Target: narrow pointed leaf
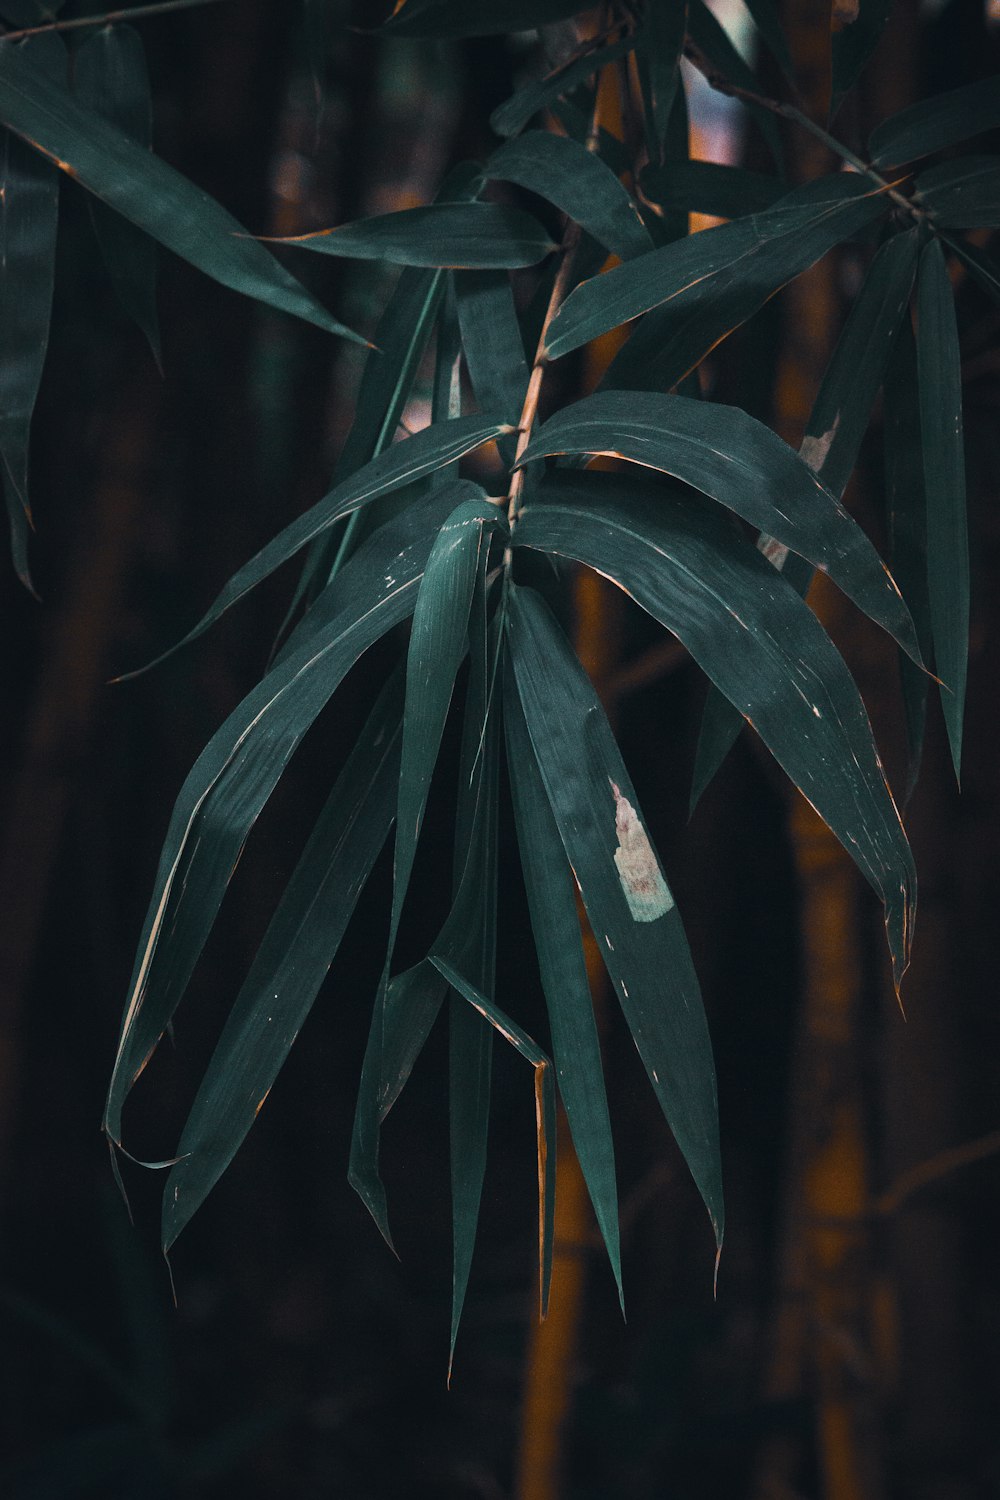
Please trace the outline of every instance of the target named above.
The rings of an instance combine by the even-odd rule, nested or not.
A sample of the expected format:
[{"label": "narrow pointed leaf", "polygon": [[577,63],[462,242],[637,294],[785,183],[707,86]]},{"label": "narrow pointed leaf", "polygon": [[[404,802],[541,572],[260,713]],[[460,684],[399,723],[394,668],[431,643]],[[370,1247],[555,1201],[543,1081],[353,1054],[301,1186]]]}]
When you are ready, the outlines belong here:
[{"label": "narrow pointed leaf", "polygon": [[[290,638],[281,657],[212,737],[182,786],[171,817],[137,954],[106,1108],[105,1129],[113,1140],[120,1141],[122,1103],[176,1009],[210,930],[246,838],[301,739],[350,668],[370,645],[412,613],[431,541],[425,536],[396,556],[392,573],[372,574],[364,548],[336,580],[337,608],[331,619],[324,614],[322,596]],[[385,540],[373,538],[368,546],[377,552]]]},{"label": "narrow pointed leaf", "polygon": [[0,120],[87,189],[156,239],[223,285],[315,324],[328,331],[364,343],[361,338],[330,315],[295,278],[216,201],[123,132],[80,104],[63,88],[49,79],[15,46],[0,46]]},{"label": "narrow pointed leaf", "polygon": [[397,672],[384,689],[323,809],[273,917],[231,1011],[200,1086],[179,1143],[178,1157],[164,1189],[163,1249],[168,1250],[225,1170],[251,1127],[306,1018],[339,947],[359,895],[390,830],[394,814],[401,737],[402,673]]},{"label": "narrow pointed leaf", "polygon": [[649,200],[666,207],[731,219],[768,210],[788,193],[788,184],[778,177],[716,162],[689,159],[682,161],[672,161],[663,166],[646,168],[641,175],[643,193]]},{"label": "narrow pointed leaf", "polygon": [[[791,195],[768,211],[719,226],[658,249],[583,283],[566,299],[552,323],[546,342],[547,357],[556,359],[650,309],[661,309],[657,319],[639,327],[613,364],[607,383],[623,385],[625,378],[675,385],[724,337],[766,302],[770,296],[838,243],[887,212],[887,201],[860,178],[838,174]],[[653,370],[644,376],[639,361]]]},{"label": "narrow pointed leaf", "polygon": [[833,34],[831,41],[832,63],[832,79],[831,120],[837,112],[846,94],[852,89],[880,40],[891,10],[892,0],[859,0],[858,11],[855,19]]},{"label": "narrow pointed leaf", "polygon": [[[133,27],[118,24],[93,31],[74,54],[73,91],[81,105],[107,120],[148,151],[152,145],[152,104],[143,42]],[[122,306],[146,337],[158,366],[161,362],[159,325],[156,302],[156,242],[97,198],[92,197],[89,202],[92,221],[104,261]]]},{"label": "narrow pointed leaf", "polygon": [[794,68],[778,5],[775,0],[746,0],[747,7],[756,27],[767,47],[789,81],[794,83]]},{"label": "narrow pointed leaf", "polygon": [[[5,132],[0,143],[0,413],[0,455],[15,570],[25,585],[31,589],[28,548],[31,513],[29,497],[29,446],[30,426],[47,351],[54,279],[59,183],[58,173],[19,139]],[[0,67],[15,49],[35,61],[39,75],[66,76],[66,53],[59,38],[44,35],[19,44],[0,43]]]},{"label": "narrow pointed leaf", "polygon": [[868,538],[832,493],[825,489],[810,466],[768,428],[740,410],[676,396],[603,391],[563,409],[540,428],[523,455],[524,463],[542,455],[586,453],[622,458],[669,473],[715,499],[825,571],[854,602],[919,660],[919,651],[910,615],[891,577]]},{"label": "narrow pointed leaf", "polygon": [[969,567],[962,418],[961,362],[952,290],[940,241],[932,239],[922,253],[919,269],[917,343],[922,443],[927,510],[928,583],[936,669],[942,681],[941,699],[956,777],[960,771],[969,630]]},{"label": "narrow pointed leaf", "polygon": [[[800,452],[826,489],[841,498],[857,458],[897,332],[903,321],[915,275],[918,248],[916,230],[894,236],[879,249],[849,316],[821,384]],[[743,718],[714,688],[709,688],[699,740],[691,796],[692,811],[740,732]],[[813,568],[764,533],[757,545],[804,599],[813,576]],[[905,678],[924,677],[922,670],[911,663]],[[928,640],[918,631],[918,642],[923,654]],[[910,591],[903,584],[903,596],[912,609]]]},{"label": "narrow pointed leaf", "polygon": [[535,758],[564,848],[581,890],[588,917],[631,1032],[659,1102],[705,1202],[720,1247],[724,1228],[715,1072],[706,1019],[681,920],[644,826],[637,798],[592,685],[541,598],[531,590],[511,588],[508,632],[513,672]]},{"label": "narrow pointed leaf", "polygon": [[[916,349],[912,326],[908,316],[903,323],[886,372],[883,396],[886,513],[890,563],[905,592],[926,661],[933,661],[933,638],[928,591],[927,528],[920,422],[920,405]],[[900,653],[899,664],[907,732],[908,768],[903,800],[906,805],[915,787],[921,764],[926,718],[928,677]]]},{"label": "narrow pointed leaf", "polygon": [[[754,72],[745,62],[716,16],[702,0],[689,0],[688,34],[714,71],[738,86],[751,92],[760,92],[760,83]],[[775,116],[764,108],[751,102],[746,102],[746,108],[766,143],[779,170],[783,168],[783,150]]]},{"label": "narrow pointed leaf", "polygon": [[1000,74],[989,77],[922,101],[886,119],[877,126],[868,139],[872,163],[879,168],[900,166],[1000,126]]},{"label": "narrow pointed leaf", "polygon": [[916,194],[921,204],[941,226],[952,228],[984,228],[1000,226],[1000,156],[969,156],[956,161],[946,161],[918,175],[915,182]]},{"label": "narrow pointed leaf", "polygon": [[508,424],[477,415],[426,428],[378,455],[282,531],[231,577],[205,615],[190,632],[160,657],[141,670],[148,670],[174,651],[196,639],[234,603],[315,538],[329,529],[337,520],[379,496],[398,489],[445,466],[494,437],[510,430]]},{"label": "narrow pointed leaf", "polygon": [[352,259],[385,261],[405,266],[463,268],[517,268],[533,265],[557,248],[539,222],[522,210],[499,204],[474,201],[465,203],[437,203],[373,217],[334,228],[274,241],[278,243]]},{"label": "narrow pointed leaf", "polygon": [[[501,271],[468,271],[454,273],[463,351],[475,398],[481,410],[495,413],[515,428],[519,422],[529,378],[521,330],[508,273]],[[513,433],[498,442],[499,452],[508,465],[514,461],[515,439]]]},{"label": "narrow pointed leaf", "polygon": [[[456,419],[461,416],[462,402],[461,361],[462,345],[453,275],[449,277],[438,325],[435,353],[435,367],[431,408],[431,425]],[[444,478],[457,476],[459,462],[456,458],[448,468],[434,472],[433,483],[440,483]]]},{"label": "narrow pointed leaf", "polygon": [[484,169],[488,178],[512,182],[550,201],[612,253],[626,260],[653,249],[653,242],[631,195],[613,172],[591,151],[576,141],[544,131],[529,131],[505,143],[489,158]]},{"label": "narrow pointed leaf", "polygon": [[585,8],[580,0],[492,0],[488,6],[461,0],[407,0],[396,5],[388,21],[383,24],[381,32],[404,36],[453,38],[496,35],[534,29],[545,23],[564,19]]},{"label": "narrow pointed leaf", "polygon": [[651,150],[651,160],[662,160],[668,135],[671,116],[680,81],[680,60],[686,38],[689,10],[687,0],[671,0],[671,3],[654,3],[649,8],[641,41],[641,56],[648,85],[648,111],[651,117],[652,141],[657,150]]},{"label": "narrow pointed leaf", "polygon": [[584,956],[572,874],[537,766],[516,690],[504,693],[504,717],[516,829],[534,939],[549,1018],[556,1075],[577,1154],[612,1267],[623,1308],[615,1161],[599,1040]]},{"label": "narrow pointed leaf", "polygon": [[890,950],[897,986],[908,961],[916,887],[912,856],[881,767],[864,706],[849,672],[819,622],[795,591],[755,547],[734,533],[723,514],[675,487],[636,477],[561,473],[538,488],[545,502],[530,504],[519,517],[515,538],[519,544],[595,566],[679,638],[720,691],[739,708],[792,779],[835,833],[884,901]]},{"label": "narrow pointed leaf", "polygon": [[556,1120],[555,1095],[551,1061],[540,1047],[488,997],[460,973],[446,957],[434,953],[431,960],[455,991],[460,995],[522,1056],[532,1065],[534,1073],[539,1193],[539,1236],[540,1298],[543,1318],[547,1311],[552,1262],[555,1182],[555,1142]]},{"label": "narrow pointed leaf", "polygon": [[635,36],[630,34],[617,41],[591,51],[540,79],[527,83],[495,110],[490,118],[490,126],[498,136],[507,137],[515,135],[540,111],[552,103],[561,95],[570,93],[609,64],[628,54],[636,45]]},{"label": "narrow pointed leaf", "polygon": [[1000,262],[973,243],[942,236],[945,242],[959,257],[982,289],[996,301],[1000,301]]}]

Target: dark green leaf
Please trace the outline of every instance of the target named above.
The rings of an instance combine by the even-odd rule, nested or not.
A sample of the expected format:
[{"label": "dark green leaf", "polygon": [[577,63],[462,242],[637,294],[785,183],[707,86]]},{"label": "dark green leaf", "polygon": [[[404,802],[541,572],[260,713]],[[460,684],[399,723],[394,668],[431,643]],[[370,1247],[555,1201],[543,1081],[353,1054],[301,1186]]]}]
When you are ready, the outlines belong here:
[{"label": "dark green leaf", "polygon": [[504,717],[516,829],[532,927],[549,1017],[556,1074],[577,1154],[610,1259],[623,1307],[615,1162],[599,1041],[584,956],[572,876],[536,763],[516,690],[504,695]]},{"label": "dark green leaf", "polygon": [[[509,276],[503,271],[454,272],[463,350],[475,398],[481,410],[495,412],[515,429],[519,422],[529,378],[522,337]],[[516,440],[513,433],[498,442],[500,454],[508,466],[513,460]]]},{"label": "dark green leaf", "polygon": [[90,191],[149,234],[223,285],[361,343],[365,341],[332,317],[292,275],[217,202],[116,127],[79,105],[66,90],[50,80],[13,46],[0,46],[0,120]]},{"label": "dark green leaf", "polygon": [[[152,146],[152,108],[144,48],[138,33],[130,26],[118,25],[92,31],[74,55],[73,89],[82,106],[110,122],[138,144],[148,149]],[[158,366],[161,362],[159,329],[156,302],[156,254],[154,241],[96,197],[89,201],[93,225],[103,257],[119,299],[147,339]]]},{"label": "dark green leaf", "polygon": [[778,5],[775,0],[746,0],[746,4],[756,27],[773,57],[778,63],[788,80],[794,84],[794,68]]},{"label": "dark green leaf", "polygon": [[589,921],[654,1091],[705,1202],[720,1247],[724,1228],[715,1074],[707,1023],[681,920],[644,826],[641,811],[612,733],[591,684],[545,604],[533,591],[511,586],[508,629],[513,672],[536,762],[567,857],[581,890]]},{"label": "dark green leaf", "polygon": [[[842,496],[860,450],[895,337],[907,307],[916,267],[917,231],[892,236],[879,250],[853,307],[824,376],[799,453],[838,500]],[[723,761],[742,727],[741,715],[713,688],[706,701],[690,798],[692,810]],[[764,533],[757,545],[778,568],[804,598],[814,570]],[[925,675],[914,665],[906,677]],[[904,598],[911,603],[909,590],[904,590]],[[926,641],[918,636],[922,650]]]},{"label": "dark green leaf", "polygon": [[164,1192],[162,1237],[167,1252],[227,1167],[251,1127],[308,1014],[335,955],[359,895],[390,830],[394,814],[401,739],[402,673],[396,672],[383,691],[323,809],[273,917],[228,1018],[192,1106]]},{"label": "dark green leaf", "polygon": [[885,902],[888,938],[897,986],[908,961],[916,885],[911,854],[879,762],[865,708],[844,663],[814,615],[778,571],[753,546],[734,533],[723,513],[672,486],[633,476],[559,473],[539,487],[545,503],[530,504],[521,514],[515,535],[517,543],[588,564],[612,579],[681,640],[712,681],[752,724],[778,761],[839,838]]},{"label": "dark green leaf", "polygon": [[915,183],[916,193],[921,204],[939,224],[950,228],[996,227],[1000,224],[1000,156],[972,156],[939,164],[918,175]]},{"label": "dark green leaf", "polygon": [[516,135],[534,115],[556,100],[560,95],[569,93],[604,67],[629,53],[636,44],[634,35],[627,35],[616,42],[591,50],[540,79],[527,83],[495,110],[490,118],[490,126],[498,136],[505,137]]},{"label": "dark green leaf", "polygon": [[[337,606],[327,614],[323,594],[295,630],[272,668],[215,733],[186,779],[172,813],[136,958],[106,1110],[105,1127],[112,1140],[120,1140],[122,1102],[173,1016],[210,929],[246,838],[300,740],[346,674],[369,646],[412,613],[432,538],[428,535],[397,552],[390,526],[386,536],[375,535],[329,587]],[[393,557],[391,573],[370,566],[387,555]],[[443,492],[432,497],[433,504],[447,498]]]},{"label": "dark green leaf", "polygon": [[920,412],[927,510],[928,583],[936,670],[942,681],[941,697],[955,772],[959,775],[967,668],[969,613],[969,564],[966,509],[960,353],[952,292],[943,251],[937,238],[930,241],[922,253],[919,270],[917,344],[920,396]]},{"label": "dark green leaf", "polygon": [[857,17],[834,34],[831,40],[832,62],[832,77],[831,120],[837,112],[845,96],[853,87],[880,39],[891,11],[892,0],[860,0]]},{"label": "dark green leaf", "polygon": [[443,467],[490,439],[511,430],[507,424],[476,415],[429,427],[383,451],[287,527],[232,576],[202,619],[181,641],[142,670],[146,670],[204,632],[225,610],[338,520],[380,495],[385,495]]},{"label": "dark green leaf", "polygon": [[647,12],[645,27],[640,40],[640,54],[648,90],[648,108],[655,151],[651,150],[651,160],[662,160],[674,104],[680,82],[680,60],[686,37],[688,18],[688,0],[654,0]]},{"label": "dark green leaf", "polygon": [[1000,262],[976,245],[971,243],[942,236],[951,249],[958,255],[979,285],[995,300],[1000,301]]},{"label": "dark green leaf", "polygon": [[[909,604],[925,659],[933,661],[933,638],[928,591],[927,528],[920,423],[920,408],[916,350],[911,320],[907,317],[903,322],[886,372],[883,396],[886,513],[890,564]],[[899,663],[907,732],[908,768],[903,800],[905,807],[915,787],[922,756],[929,678],[900,653]]]},{"label": "dark green leaf", "polygon": [[484,170],[489,178],[513,182],[547,199],[594,237],[605,248],[625,261],[652,249],[653,243],[633,199],[614,173],[594,153],[575,140],[543,131],[530,131],[505,143],[490,157]]},{"label": "dark green leaf", "polygon": [[[462,344],[453,274],[449,279],[438,323],[431,408],[431,424],[435,425],[456,419],[461,415],[462,401],[461,362]],[[435,483],[457,475],[459,460],[455,459],[449,467],[435,472],[432,478]]]},{"label": "dark green leaf", "polygon": [[[30,426],[47,350],[54,278],[59,182],[58,173],[17,138],[5,132],[0,147],[0,417],[0,455],[3,465],[3,486],[10,527],[13,560],[17,574],[30,590],[31,584],[28,555],[28,538],[31,521],[28,483]],[[49,34],[18,44],[0,43],[0,68],[15,51],[42,76],[65,77],[67,56],[60,40]]]},{"label": "dark green leaf", "polygon": [[718,342],[764,304],[781,287],[835,245],[887,212],[887,200],[860,178],[839,174],[797,191],[766,212],[712,228],[656,250],[583,283],[567,298],[550,326],[546,354],[555,359],[650,309],[661,310],[636,330],[608,372],[607,384],[676,385]]},{"label": "dark green leaf", "polygon": [[920,657],[911,619],[893,580],[867,537],[804,460],[763,424],[738,409],[683,398],[649,393],[604,391],[565,408],[541,427],[527,447],[522,462],[544,455],[590,453],[625,459],[671,474],[713,498],[828,573],[848,597],[893,635],[916,658]]},{"label": "dark green leaf", "polygon": [[279,243],[352,259],[384,261],[418,267],[481,268],[517,268],[532,265],[557,248],[541,225],[524,211],[508,206],[474,201],[463,203],[437,203],[377,216],[325,230],[273,241]]},{"label": "dark green leaf", "polygon": [[641,176],[643,194],[650,200],[666,207],[731,219],[768,210],[788,192],[788,185],[777,177],[719,163],[689,159],[671,162],[663,166],[646,168]]},{"label": "dark green leaf", "polygon": [[877,126],[868,139],[872,163],[879,168],[899,166],[1000,126],[1000,75],[993,76],[920,102],[890,117]]},{"label": "dark green leaf", "polygon": [[[553,104],[552,111],[569,136],[580,143],[587,143],[592,137],[590,113],[580,108],[570,99],[560,99]],[[599,127],[596,134],[595,148],[600,158],[617,176],[631,171],[633,161],[626,145],[603,127]]]},{"label": "dark green leaf", "polygon": [[536,29],[540,25],[572,16],[585,7],[580,0],[492,0],[488,6],[463,0],[406,0],[405,4],[397,4],[390,18],[382,27],[382,31],[404,36],[453,38],[492,35]]},{"label": "dark green leaf", "polygon": [[[728,81],[751,92],[760,93],[760,83],[752,69],[746,64],[722,25],[703,0],[689,0],[688,36],[714,71]],[[767,145],[780,173],[783,169],[783,149],[775,115],[760,106],[748,101],[746,107]]]}]

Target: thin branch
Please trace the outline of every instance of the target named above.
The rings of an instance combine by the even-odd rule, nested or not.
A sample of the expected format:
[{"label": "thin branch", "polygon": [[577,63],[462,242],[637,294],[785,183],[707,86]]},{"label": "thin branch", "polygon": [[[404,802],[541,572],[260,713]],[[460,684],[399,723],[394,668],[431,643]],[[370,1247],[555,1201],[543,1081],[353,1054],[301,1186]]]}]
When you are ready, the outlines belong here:
[{"label": "thin branch", "polygon": [[122,21],[140,21],[150,16],[218,3],[222,0],[157,0],[157,3],[111,11],[100,15],[85,16],[64,20],[58,20],[32,27],[9,31],[2,34],[2,41],[15,41],[41,34],[107,25]]},{"label": "thin branch", "polygon": [[1000,1130],[995,1130],[983,1136],[958,1146],[940,1151],[902,1174],[882,1193],[876,1198],[872,1206],[872,1212],[880,1217],[894,1214],[918,1191],[961,1168],[1000,1153]]}]

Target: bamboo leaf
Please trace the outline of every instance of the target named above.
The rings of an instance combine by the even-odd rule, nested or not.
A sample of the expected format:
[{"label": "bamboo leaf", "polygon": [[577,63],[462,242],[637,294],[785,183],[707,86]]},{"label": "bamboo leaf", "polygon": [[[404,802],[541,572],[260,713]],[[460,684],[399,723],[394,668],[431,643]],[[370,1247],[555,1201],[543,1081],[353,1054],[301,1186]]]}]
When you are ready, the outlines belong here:
[{"label": "bamboo leaf", "polygon": [[460,268],[518,268],[533,265],[557,248],[538,221],[522,210],[503,205],[475,201],[462,203],[437,203],[373,217],[326,230],[275,240],[279,243],[352,259],[384,261],[406,266]]},{"label": "bamboo leaf", "polygon": [[[897,332],[904,318],[916,270],[917,231],[911,231],[891,237],[878,251],[841,334],[817,396],[800,452],[825,487],[839,499],[843,494],[857,458]],[[739,712],[714,689],[709,689],[698,745],[691,797],[692,811],[734,743],[743,724]],[[804,599],[813,576],[813,569],[765,533],[756,544]],[[904,670],[906,680],[924,679],[924,673],[911,663]],[[904,586],[904,597],[912,608],[911,592]],[[927,640],[917,629],[922,653]]]},{"label": "bamboo leaf", "polygon": [[[883,397],[886,513],[890,563],[907,597],[925,659],[933,661],[933,634],[928,593],[927,526],[920,424],[920,404],[916,348],[910,318],[904,318],[886,373]],[[903,800],[905,807],[915,787],[922,757],[929,678],[900,653],[899,664],[907,734],[908,768]]]},{"label": "bamboo leaf", "polygon": [[545,501],[531,504],[520,515],[515,535],[518,544],[595,566],[679,638],[716,686],[751,723],[780,764],[828,824],[882,898],[897,987],[908,962],[916,888],[912,857],[878,758],[864,706],[843,661],[809,608],[756,548],[734,533],[723,514],[670,485],[618,473],[610,485],[604,475],[561,472],[537,488]]},{"label": "bamboo leaf", "polygon": [[945,242],[960,258],[979,285],[995,300],[1000,301],[1000,262],[976,245],[971,243],[942,236]]},{"label": "bamboo leaf", "polygon": [[649,124],[652,128],[652,141],[657,150],[651,152],[652,160],[662,160],[667,142],[671,116],[680,83],[680,60],[686,38],[689,10],[687,0],[671,0],[671,4],[654,1],[648,10],[639,53],[647,80]]},{"label": "bamboo leaf", "polygon": [[340,944],[358,898],[390,830],[394,814],[401,742],[402,672],[396,672],[383,690],[315,825],[232,1008],[192,1106],[164,1192],[162,1238],[166,1253],[232,1160],[260,1110],[308,1014]]},{"label": "bamboo leaf", "polygon": [[382,32],[404,36],[453,38],[494,35],[535,29],[540,25],[572,16],[585,7],[580,0],[492,0],[488,7],[470,3],[466,0],[403,0],[395,5],[391,17],[381,27]]},{"label": "bamboo leaf", "polygon": [[662,310],[635,331],[608,372],[607,384],[675,385],[724,337],[766,302],[780,287],[814,263],[833,246],[887,212],[887,201],[859,178],[838,174],[790,194],[772,209],[669,244],[583,283],[569,295],[551,324],[546,343],[546,356],[555,359],[650,309]]},{"label": "bamboo leaf", "polygon": [[720,1247],[724,1230],[715,1073],[707,1024],[680,917],[645,829],[639,803],[592,685],[540,596],[525,588],[510,588],[508,631],[513,674],[538,768],[567,857],[577,879],[593,932],[656,1096],[704,1200]]},{"label": "bamboo leaf", "polygon": [[[481,410],[495,412],[515,429],[519,422],[529,377],[522,336],[509,276],[503,271],[454,272],[463,351],[475,398]],[[513,433],[498,440],[500,455],[508,466],[514,461],[515,439]]]},{"label": "bamboo leaf", "polygon": [[[477,415],[431,426],[382,452],[288,526],[232,576],[201,620],[184,638],[140,671],[148,670],[207,630],[229,607],[338,520],[378,497],[399,489],[447,465],[492,438],[510,430],[508,424]],[[120,681],[139,674],[128,673]]]},{"label": "bamboo leaf", "polygon": [[544,455],[590,453],[625,459],[671,474],[700,490],[824,570],[861,609],[884,628],[918,661],[919,653],[913,625],[899,591],[871,543],[834,495],[824,488],[811,467],[769,429],[740,410],[681,397],[639,392],[602,391],[565,408],[541,427],[524,452],[522,463]]},{"label": "bamboo leaf", "polygon": [[[82,105],[112,124],[145,149],[152,148],[152,107],[144,47],[138,33],[127,25],[103,27],[91,33],[74,55],[73,90]],[[157,365],[161,365],[160,337],[156,301],[156,257],[154,241],[98,198],[89,199],[92,222],[105,264],[120,302],[147,339]]]},{"label": "bamboo leaf", "polygon": [[636,45],[636,36],[629,34],[617,41],[592,50],[541,78],[525,84],[508,99],[494,110],[490,118],[490,126],[497,135],[504,137],[516,135],[535,115],[552,103],[561,95],[570,93],[609,64],[627,55]]},{"label": "bamboo leaf", "polygon": [[632,197],[616,175],[594,153],[575,140],[543,131],[529,131],[507,142],[491,155],[484,170],[487,177],[516,183],[556,205],[614,255],[625,261],[652,249],[654,245]]},{"label": "bamboo leaf", "polygon": [[642,193],[653,202],[673,208],[730,219],[769,210],[788,192],[788,185],[777,177],[715,162],[688,159],[672,161],[664,165],[647,167],[641,174]]},{"label": "bamboo leaf", "polygon": [[942,681],[942,704],[956,777],[960,773],[962,733],[967,667],[969,615],[969,563],[966,509],[960,352],[951,287],[941,243],[932,238],[921,255],[918,282],[917,344],[923,460],[927,510],[928,585],[936,669]]},{"label": "bamboo leaf", "polygon": [[853,87],[880,40],[891,10],[892,0],[859,0],[856,17],[833,34],[831,40],[832,64],[832,92],[830,118],[836,115],[845,96]]},{"label": "bamboo leaf", "polygon": [[869,149],[872,162],[878,168],[894,167],[920,158],[1000,126],[1000,75],[995,75],[922,101],[882,121],[869,136]]},{"label": "bamboo leaf", "polygon": [[615,1162],[598,1033],[593,1011],[571,872],[538,768],[516,690],[504,695],[504,717],[516,829],[534,939],[549,1018],[556,1075],[577,1154],[609,1257],[624,1311],[621,1268]]},{"label": "bamboo leaf", "polygon": [[921,204],[940,225],[950,228],[964,228],[997,227],[1000,223],[1000,156],[969,156],[956,161],[944,162],[919,174],[915,183],[916,194]]},{"label": "bamboo leaf", "polygon": [[374,536],[330,586],[337,603],[331,618],[323,611],[323,595],[289,639],[279,659],[212,737],[187,777],[175,803],[137,953],[105,1115],[105,1130],[113,1141],[121,1141],[121,1105],[176,1009],[210,929],[246,838],[301,739],[349,669],[370,645],[412,613],[432,540],[426,534],[394,556],[392,573],[375,572],[369,562],[394,543],[391,526],[389,538]]},{"label": "bamboo leaf", "polygon": [[[744,90],[760,93],[760,85],[755,73],[745,62],[716,16],[702,0],[689,0],[688,36],[715,72]],[[775,116],[760,106],[748,101],[745,106],[765,141],[779,172],[783,169],[783,150]]]},{"label": "bamboo leaf", "polygon": [[0,45],[0,120],[82,185],[151,236],[225,286],[318,325],[325,330],[364,343],[362,339],[328,313],[296,279],[217,202],[116,127],[78,104],[66,90],[44,75],[17,46]]},{"label": "bamboo leaf", "polygon": [[787,79],[794,84],[795,78],[794,68],[778,5],[772,0],[746,0],[747,8],[761,37]]},{"label": "bamboo leaf", "polygon": [[[0,146],[0,455],[15,571],[27,588],[32,589],[28,552],[31,511],[29,496],[29,449],[30,427],[47,351],[54,279],[59,187],[58,174],[18,139],[5,131]],[[27,39],[17,50],[36,62],[37,71],[65,77],[66,53],[60,39],[50,35]],[[0,43],[0,67],[16,44]]]},{"label": "bamboo leaf", "polygon": [[[438,324],[435,354],[435,366],[431,408],[431,421],[432,425],[460,418],[462,401],[461,367],[462,343],[454,285],[454,275],[449,276]],[[448,477],[457,477],[459,459],[444,469],[435,471],[431,481],[438,484]]]}]

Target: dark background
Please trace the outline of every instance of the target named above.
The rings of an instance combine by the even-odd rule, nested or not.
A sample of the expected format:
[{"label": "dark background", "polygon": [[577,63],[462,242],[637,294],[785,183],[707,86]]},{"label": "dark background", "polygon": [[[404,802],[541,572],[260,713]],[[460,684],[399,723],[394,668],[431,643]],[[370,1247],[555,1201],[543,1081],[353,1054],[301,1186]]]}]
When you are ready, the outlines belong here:
[{"label": "dark background", "polygon": [[[164,252],[160,262],[165,379],[114,302],[93,240],[83,192],[63,182],[53,335],[32,439],[38,605],[1,569],[0,1088],[0,1471],[7,1496],[432,1496],[495,1499],[512,1494],[535,1279],[534,1147],[530,1081],[521,1060],[498,1055],[491,1160],[477,1254],[451,1391],[445,1387],[451,1270],[443,1041],[435,1035],[387,1129],[384,1156],[400,1260],[395,1262],[345,1181],[355,1087],[385,935],[389,866],[380,863],[326,986],[247,1144],[175,1250],[176,1309],[158,1246],[158,1176],[127,1168],[134,1229],[114,1186],[99,1123],[132,956],[173,796],[205,740],[260,673],[294,580],[285,572],[157,672],[121,687],[105,683],[182,635],[233,570],[324,489],[349,419],[360,364],[348,346],[227,292]],[[819,1098],[795,1058],[807,971],[786,785],[742,739],[690,826],[686,801],[703,686],[684,660],[619,700],[621,740],[691,935],[717,1050],[730,1229],[715,1301],[709,1228],[622,1026],[609,1029],[606,1065],[620,1167],[628,1323],[621,1321],[611,1274],[595,1249],[572,1376],[575,1398],[565,1438],[565,1497],[762,1497],[761,1459],[776,1438],[794,1451],[785,1498],[835,1495],[819,1466],[816,1433],[828,1400],[809,1351],[849,1333],[806,1321],[800,1370],[776,1397],[768,1367],[796,1198],[792,1142],[808,1135]],[[289,234],[428,198],[450,162],[489,150],[488,112],[509,93],[528,43],[390,44],[348,28],[336,34],[320,108],[298,5],[238,0],[144,23],[160,153],[256,230]],[[917,1163],[998,1128],[996,930],[1000,785],[997,762],[997,308],[965,284],[957,297],[964,344],[975,580],[967,771],[957,799],[935,715],[911,827],[922,877],[921,924],[903,1021],[887,985],[875,899],[856,889],[859,1000],[845,1048],[875,1195]],[[844,1354],[845,1382],[867,1411],[872,1494],[945,1500],[1000,1494],[997,1163],[984,1152],[865,1224],[852,1285],[865,1306],[862,1342]],[[126,1125],[137,1156],[169,1157],[220,1023],[369,698],[373,668],[363,664],[316,727],[259,823],[177,1023],[130,1105]],[[890,107],[1000,69],[1000,35],[974,0],[953,0],[925,17],[901,3],[859,102],[840,124],[852,139]],[[781,423],[773,392],[790,320],[781,297],[712,358],[713,393]],[[504,824],[499,997],[533,1033],[545,1035],[510,829]],[[384,273],[302,255],[289,263],[346,322],[371,328],[388,284]],[[446,890],[450,838],[443,795],[431,817],[402,957],[415,956]],[[885,660],[850,621],[844,643],[893,743]],[[854,501],[878,536],[878,414]],[[618,616],[624,664],[653,644],[642,621]]]}]

